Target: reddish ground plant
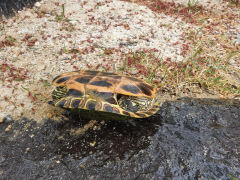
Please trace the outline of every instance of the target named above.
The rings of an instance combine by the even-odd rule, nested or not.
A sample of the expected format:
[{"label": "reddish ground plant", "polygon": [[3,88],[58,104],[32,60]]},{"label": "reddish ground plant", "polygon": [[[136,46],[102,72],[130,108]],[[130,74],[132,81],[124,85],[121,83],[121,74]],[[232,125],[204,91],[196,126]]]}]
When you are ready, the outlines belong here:
[{"label": "reddish ground plant", "polygon": [[1,65],[1,71],[5,73],[7,73],[7,75],[6,76],[2,76],[2,78],[5,77],[7,77],[2,80],[6,80],[10,82],[11,81],[24,81],[24,80],[29,78],[28,74],[28,70],[27,70],[23,68],[17,68],[12,64],[8,64],[4,62]]},{"label": "reddish ground plant", "polygon": [[[187,7],[181,4],[177,3],[173,2],[175,1],[169,2],[168,2],[160,0],[151,0],[147,1],[143,0],[135,0],[134,2],[139,4],[144,5],[148,7],[153,11],[159,13],[164,13],[164,14],[173,16],[180,17],[185,21],[186,21],[189,23],[195,23],[197,22],[194,16],[197,14],[203,14],[204,11],[206,11],[203,7],[203,6],[196,4],[189,4]],[[130,0],[122,0],[124,1],[133,2]]]},{"label": "reddish ground plant", "polygon": [[16,38],[15,38],[11,36],[5,36],[1,42],[0,43],[0,48],[2,48],[6,46],[14,46],[16,41]]}]

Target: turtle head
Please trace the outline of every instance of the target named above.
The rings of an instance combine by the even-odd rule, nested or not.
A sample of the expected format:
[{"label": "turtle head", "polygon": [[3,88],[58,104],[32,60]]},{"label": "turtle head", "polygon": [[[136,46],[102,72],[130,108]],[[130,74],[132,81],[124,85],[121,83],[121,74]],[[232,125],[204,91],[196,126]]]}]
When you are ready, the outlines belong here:
[{"label": "turtle head", "polygon": [[66,86],[57,86],[56,88],[52,93],[52,97],[54,101],[58,100],[66,96],[68,91],[68,90]]},{"label": "turtle head", "polygon": [[141,111],[146,111],[151,108],[153,103],[153,99],[152,98],[142,97],[127,96],[123,96],[118,100],[119,106],[128,111],[134,112]]}]

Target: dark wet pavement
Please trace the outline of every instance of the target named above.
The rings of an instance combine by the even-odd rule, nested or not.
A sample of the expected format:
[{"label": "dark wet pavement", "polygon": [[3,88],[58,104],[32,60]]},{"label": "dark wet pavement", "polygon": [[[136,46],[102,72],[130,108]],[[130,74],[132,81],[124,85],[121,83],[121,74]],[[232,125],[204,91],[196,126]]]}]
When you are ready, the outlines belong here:
[{"label": "dark wet pavement", "polygon": [[78,135],[72,135],[72,132],[76,131],[90,122],[86,120],[80,120],[77,115],[71,115],[70,120],[59,123],[52,120],[47,120],[42,124],[36,124],[33,120],[23,119],[16,121],[6,121],[0,125],[0,179],[119,179],[227,179],[231,180],[240,178],[240,100],[234,100],[190,99],[185,98],[170,102],[165,102],[156,116],[150,119],[125,121],[95,121],[94,125],[86,130],[85,133]]}]

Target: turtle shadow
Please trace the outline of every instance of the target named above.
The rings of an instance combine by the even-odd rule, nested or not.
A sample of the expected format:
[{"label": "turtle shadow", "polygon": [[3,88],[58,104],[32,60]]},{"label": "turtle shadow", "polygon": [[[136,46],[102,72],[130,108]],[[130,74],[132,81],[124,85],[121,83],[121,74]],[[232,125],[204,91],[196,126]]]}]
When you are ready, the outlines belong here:
[{"label": "turtle shadow", "polygon": [[[44,120],[41,125],[30,119],[24,118],[17,121],[3,122],[5,123],[0,124],[0,141],[2,145],[0,149],[6,157],[13,158],[13,161],[22,162],[22,157],[35,162],[53,158],[54,157],[58,157],[62,159],[70,157],[76,160],[81,160],[86,157],[94,154],[98,156],[102,155],[102,162],[106,162],[112,160],[129,158],[140,151],[146,148],[150,145],[150,137],[156,133],[161,123],[160,119],[153,118],[130,120],[121,120],[123,121],[115,120],[110,121],[108,120],[100,120],[84,119],[79,116],[79,114],[73,113],[69,113],[66,115],[69,120],[64,120],[60,122],[49,119]],[[18,152],[17,157],[13,152]],[[14,151],[9,151],[9,149],[14,149]]]},{"label": "turtle shadow", "polygon": [[[238,150],[240,146],[239,140],[240,136],[240,123],[239,119],[240,115],[240,100],[201,99],[183,98],[175,101],[166,101],[161,107],[158,113],[150,119],[123,121],[114,121],[85,119],[76,114],[70,114],[67,116],[69,120],[59,122],[49,119],[39,126],[34,120],[23,118],[17,121],[5,122],[0,124],[0,168],[3,173],[0,179],[28,179],[31,174],[32,179],[46,179],[58,176],[67,179],[89,179],[92,175],[96,175],[97,179],[113,179],[117,177],[123,179],[129,176],[129,179],[139,179],[159,178],[159,174],[164,178],[175,177],[183,179],[196,179],[208,177],[212,179],[229,179],[229,175],[234,178],[239,176],[239,155]],[[85,129],[85,131],[79,131],[79,129]]]},{"label": "turtle shadow", "polygon": [[70,154],[76,158],[81,158],[95,153],[100,154],[104,154],[107,160],[112,159],[121,159],[126,158],[126,153],[129,158],[133,155],[137,153],[141,150],[146,148],[150,145],[150,141],[149,137],[153,136],[161,125],[161,119],[154,117],[142,119],[118,120],[102,120],[98,118],[95,120],[86,118],[82,118],[78,113],[68,113],[65,115],[70,121],[65,121],[60,124],[57,128],[62,138],[58,140],[60,145],[58,149],[57,153],[64,156]]}]

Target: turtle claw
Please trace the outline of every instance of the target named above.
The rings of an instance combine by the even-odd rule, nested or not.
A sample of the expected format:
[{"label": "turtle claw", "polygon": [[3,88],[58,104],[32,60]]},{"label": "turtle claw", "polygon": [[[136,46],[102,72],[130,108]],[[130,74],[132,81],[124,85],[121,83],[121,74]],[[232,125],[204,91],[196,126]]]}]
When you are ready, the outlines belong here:
[{"label": "turtle claw", "polygon": [[55,103],[52,101],[48,101],[49,106],[50,105],[53,105],[53,107]]}]

